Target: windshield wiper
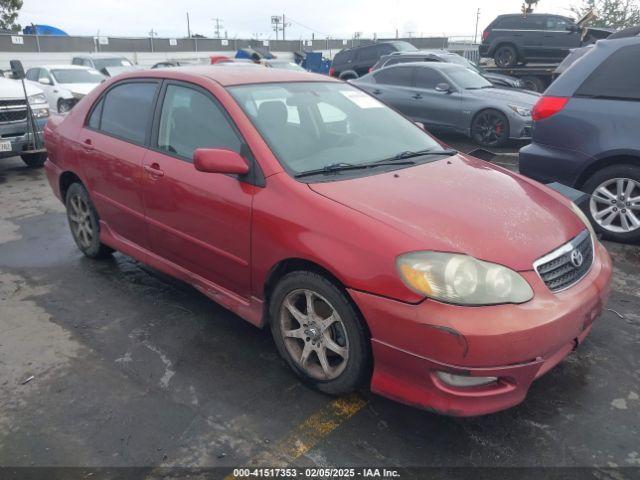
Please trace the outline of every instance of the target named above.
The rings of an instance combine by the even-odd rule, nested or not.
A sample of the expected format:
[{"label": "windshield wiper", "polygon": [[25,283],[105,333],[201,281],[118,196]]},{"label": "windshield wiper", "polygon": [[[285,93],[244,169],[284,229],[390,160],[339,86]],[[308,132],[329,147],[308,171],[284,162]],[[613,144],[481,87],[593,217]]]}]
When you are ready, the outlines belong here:
[{"label": "windshield wiper", "polygon": [[405,151],[398,154],[392,157],[381,160],[378,162],[384,162],[402,160],[421,156],[434,155],[443,155],[450,156],[454,155],[458,153],[458,151],[451,149],[437,150],[429,149],[424,150],[410,151]]},{"label": "windshield wiper", "polygon": [[321,168],[310,170],[295,174],[295,178],[300,178],[313,175],[334,173],[343,171],[367,169],[384,166],[411,165],[416,163],[412,161],[405,161],[401,162],[395,161],[383,161],[385,160],[375,162],[358,164],[340,163],[332,164]]}]

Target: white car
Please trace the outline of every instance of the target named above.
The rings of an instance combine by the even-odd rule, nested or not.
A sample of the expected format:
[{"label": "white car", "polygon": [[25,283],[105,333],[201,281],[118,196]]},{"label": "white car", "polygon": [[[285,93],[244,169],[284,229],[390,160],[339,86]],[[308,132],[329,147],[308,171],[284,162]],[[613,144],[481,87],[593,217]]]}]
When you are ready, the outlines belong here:
[{"label": "white car", "polygon": [[66,113],[84,96],[107,78],[98,71],[87,67],[71,65],[46,65],[28,69],[26,73],[26,79],[35,84],[43,90],[51,109],[60,113]]}]

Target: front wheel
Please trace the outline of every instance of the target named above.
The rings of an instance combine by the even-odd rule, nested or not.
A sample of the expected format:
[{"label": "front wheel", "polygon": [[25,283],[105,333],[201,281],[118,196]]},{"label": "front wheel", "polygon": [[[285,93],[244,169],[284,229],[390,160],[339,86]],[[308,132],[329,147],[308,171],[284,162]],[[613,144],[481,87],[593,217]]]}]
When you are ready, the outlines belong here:
[{"label": "front wheel", "polygon": [[640,167],[633,165],[613,165],[597,172],[584,183],[583,191],[591,196],[588,213],[593,226],[608,239],[628,243],[634,243],[640,241]]},{"label": "front wheel", "polygon": [[30,168],[39,168],[43,166],[47,158],[47,152],[42,152],[40,153],[22,154],[21,157],[22,161]]},{"label": "front wheel", "polygon": [[270,304],[271,328],[274,339],[279,352],[298,376],[315,388],[327,394],[338,395],[352,392],[362,385],[368,377],[371,360],[370,345],[360,316],[343,291],[323,276],[312,272],[301,271],[287,274],[275,288]]},{"label": "front wheel", "polygon": [[472,122],[471,129],[471,136],[474,141],[481,146],[486,147],[502,147],[508,142],[509,136],[509,125],[508,120],[504,114],[496,110],[486,110],[477,114]]},{"label": "front wheel", "polygon": [[100,242],[99,236],[100,232],[99,227],[99,218],[87,191],[83,185],[79,183],[74,183],[69,188],[66,195],[66,206],[68,222],[74,241],[83,254],[90,258],[104,258],[109,256],[114,250]]},{"label": "front wheel", "polygon": [[68,101],[63,100],[65,99],[60,98],[57,102],[57,107],[58,113],[62,114],[66,114],[67,113],[71,110],[71,106]]}]

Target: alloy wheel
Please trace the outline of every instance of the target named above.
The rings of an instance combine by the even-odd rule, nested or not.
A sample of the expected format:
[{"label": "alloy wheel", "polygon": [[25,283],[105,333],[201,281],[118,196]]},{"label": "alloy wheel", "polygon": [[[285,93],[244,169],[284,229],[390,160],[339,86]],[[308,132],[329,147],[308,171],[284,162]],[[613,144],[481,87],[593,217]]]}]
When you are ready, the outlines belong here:
[{"label": "alloy wheel", "polygon": [[474,122],[472,129],[472,134],[475,140],[479,143],[486,146],[491,146],[499,144],[502,141],[506,131],[506,127],[504,119],[500,116],[491,112],[482,112]]},{"label": "alloy wheel", "polygon": [[68,217],[73,235],[82,248],[86,249],[90,248],[93,240],[94,234],[89,205],[87,204],[86,200],[79,195],[75,195],[71,197],[69,204]]},{"label": "alloy wheel", "polygon": [[592,193],[590,201],[590,214],[600,227],[607,231],[615,233],[627,233],[632,232],[640,228],[640,183],[630,178],[614,178],[601,183]]},{"label": "alloy wheel", "polygon": [[349,342],[345,327],[339,314],[329,301],[317,293],[307,289],[299,289],[291,292],[285,297],[282,303],[279,318],[283,341],[290,356],[305,373],[316,380],[332,380],[341,375],[347,364],[349,357]]}]

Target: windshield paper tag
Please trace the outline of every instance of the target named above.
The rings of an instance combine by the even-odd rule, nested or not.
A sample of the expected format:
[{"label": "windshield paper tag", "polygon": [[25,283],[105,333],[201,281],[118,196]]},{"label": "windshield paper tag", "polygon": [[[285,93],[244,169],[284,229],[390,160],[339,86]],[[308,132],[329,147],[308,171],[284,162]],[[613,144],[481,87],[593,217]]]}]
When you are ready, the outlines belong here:
[{"label": "windshield paper tag", "polygon": [[382,108],[383,104],[374,98],[361,91],[347,90],[343,90],[339,92],[359,107],[364,109],[369,108]]}]

